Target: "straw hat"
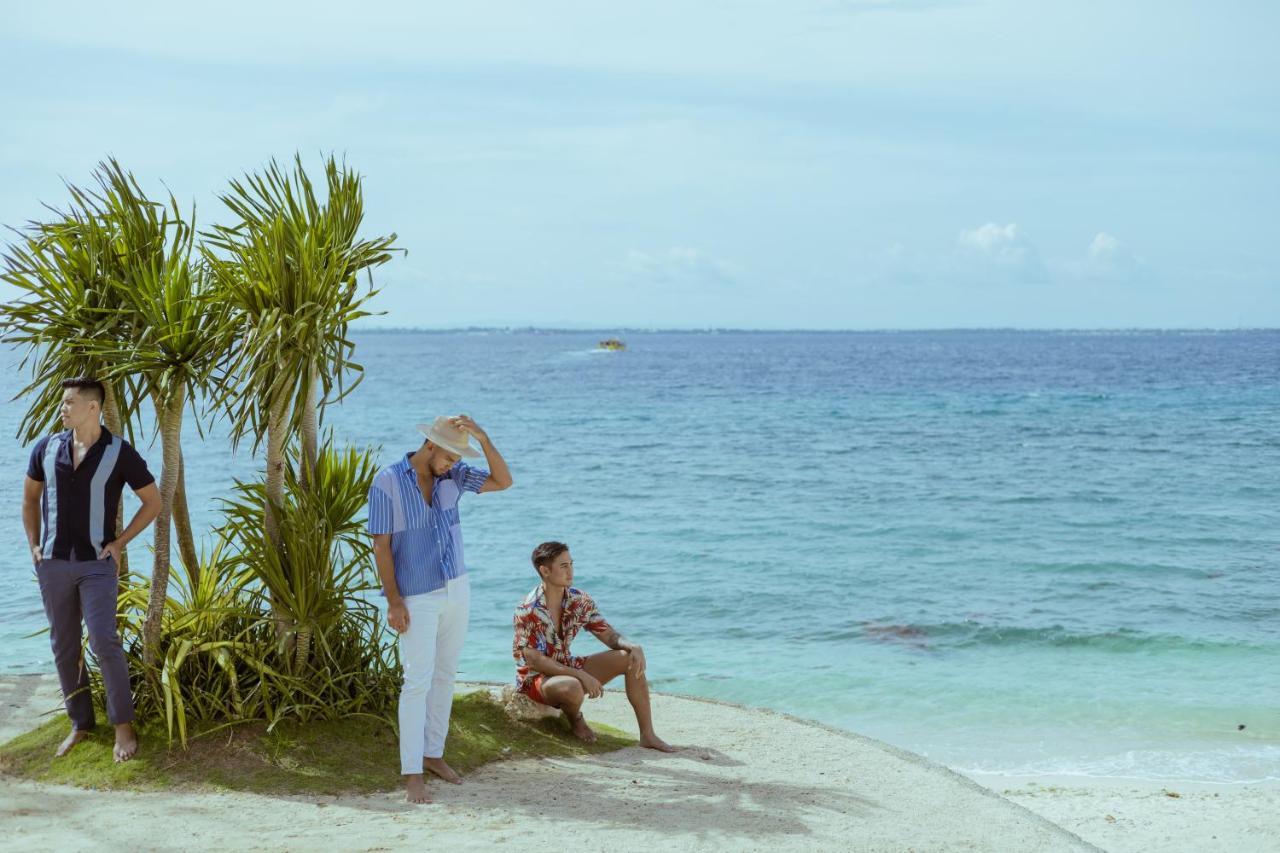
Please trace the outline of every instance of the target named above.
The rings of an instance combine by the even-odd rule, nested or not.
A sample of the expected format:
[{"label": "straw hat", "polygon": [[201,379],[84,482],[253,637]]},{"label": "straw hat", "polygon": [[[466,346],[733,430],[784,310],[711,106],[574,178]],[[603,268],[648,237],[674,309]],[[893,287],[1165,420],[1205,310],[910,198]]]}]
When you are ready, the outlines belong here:
[{"label": "straw hat", "polygon": [[465,431],[453,425],[448,417],[441,416],[436,418],[432,424],[418,423],[417,428],[429,441],[446,450],[462,457],[475,458],[481,455],[470,443],[470,435]]}]

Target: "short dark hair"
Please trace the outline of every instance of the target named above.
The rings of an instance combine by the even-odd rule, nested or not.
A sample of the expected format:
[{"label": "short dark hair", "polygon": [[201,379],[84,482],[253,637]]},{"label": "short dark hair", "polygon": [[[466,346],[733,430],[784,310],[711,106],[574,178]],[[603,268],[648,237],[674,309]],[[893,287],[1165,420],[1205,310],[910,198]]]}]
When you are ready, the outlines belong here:
[{"label": "short dark hair", "polygon": [[87,393],[91,400],[95,400],[101,408],[105,401],[105,387],[99,380],[89,377],[78,377],[65,380],[61,384],[62,389],[73,388],[79,389],[83,393]]},{"label": "short dark hair", "polygon": [[539,566],[552,564],[562,553],[570,549],[568,545],[557,541],[548,541],[540,544],[532,551],[532,562],[536,571]]}]

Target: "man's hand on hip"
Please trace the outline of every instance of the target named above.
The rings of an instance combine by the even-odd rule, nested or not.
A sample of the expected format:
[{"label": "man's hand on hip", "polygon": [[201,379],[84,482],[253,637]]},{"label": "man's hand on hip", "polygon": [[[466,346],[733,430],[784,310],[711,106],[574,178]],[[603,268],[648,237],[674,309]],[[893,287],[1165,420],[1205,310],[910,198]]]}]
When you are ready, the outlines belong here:
[{"label": "man's hand on hip", "polygon": [[117,539],[104,545],[99,554],[98,559],[103,560],[109,557],[113,559],[118,576],[120,571],[121,559],[121,553],[124,547]]}]

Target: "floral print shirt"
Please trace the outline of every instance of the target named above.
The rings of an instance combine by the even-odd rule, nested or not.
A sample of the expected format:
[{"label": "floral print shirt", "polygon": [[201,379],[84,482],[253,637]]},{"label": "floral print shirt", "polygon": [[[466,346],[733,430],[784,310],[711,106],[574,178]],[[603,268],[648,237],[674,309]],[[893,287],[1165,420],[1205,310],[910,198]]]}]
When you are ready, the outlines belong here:
[{"label": "floral print shirt", "polygon": [[563,665],[578,669],[582,669],[582,658],[570,654],[570,644],[583,627],[598,637],[608,636],[613,629],[601,616],[592,597],[583,591],[572,587],[566,589],[562,603],[560,625],[556,626],[546,605],[544,585],[538,584],[516,609],[513,620],[514,628],[513,656],[516,663],[516,685],[519,692],[527,692],[537,672],[526,664],[523,653],[526,648],[533,648]]}]

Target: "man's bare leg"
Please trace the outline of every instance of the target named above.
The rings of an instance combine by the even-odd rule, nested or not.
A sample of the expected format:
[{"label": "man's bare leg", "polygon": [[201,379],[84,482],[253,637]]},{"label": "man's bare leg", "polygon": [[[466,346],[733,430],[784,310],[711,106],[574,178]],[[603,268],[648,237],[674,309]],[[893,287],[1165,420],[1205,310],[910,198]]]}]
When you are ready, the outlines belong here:
[{"label": "man's bare leg", "polygon": [[569,676],[554,676],[544,680],[542,686],[543,697],[551,707],[559,708],[570,725],[574,735],[585,742],[594,743],[598,737],[586,722],[581,710],[585,695],[581,684],[576,678]]},{"label": "man's bare leg", "polygon": [[55,753],[55,757],[60,757],[64,756],[85,739],[89,737],[89,732],[86,730],[81,730],[73,728],[66,738],[60,744]]},{"label": "man's bare leg", "polygon": [[113,757],[115,762],[119,763],[127,761],[134,757],[138,750],[138,743],[135,731],[131,723],[123,723],[115,726],[115,745],[113,751]]},{"label": "man's bare leg", "polygon": [[406,776],[406,801],[413,804],[424,804],[432,802],[431,797],[426,787],[423,774],[411,774]]},{"label": "man's bare leg", "polygon": [[644,674],[634,675],[629,670],[625,674],[625,688],[627,697],[635,712],[640,733],[640,746],[664,752],[673,752],[677,749],[670,745],[657,736],[652,723],[651,705],[648,684]]},{"label": "man's bare leg", "polygon": [[454,784],[462,784],[462,779],[459,774],[455,771],[446,763],[442,757],[436,758],[428,757],[424,757],[424,769],[428,771],[447,782]]},{"label": "man's bare leg", "polygon": [[584,660],[584,669],[604,684],[620,674],[625,674],[625,688],[628,699],[634,710],[640,732],[640,746],[665,752],[673,752],[677,750],[657,736],[652,723],[651,705],[647,680],[643,674],[634,675],[629,671],[630,657],[627,652],[615,650],[590,656]]}]

